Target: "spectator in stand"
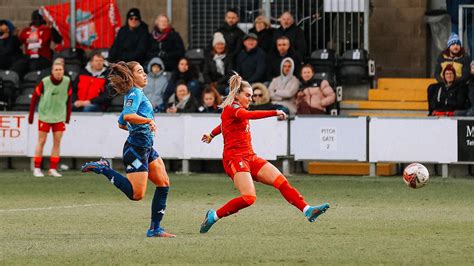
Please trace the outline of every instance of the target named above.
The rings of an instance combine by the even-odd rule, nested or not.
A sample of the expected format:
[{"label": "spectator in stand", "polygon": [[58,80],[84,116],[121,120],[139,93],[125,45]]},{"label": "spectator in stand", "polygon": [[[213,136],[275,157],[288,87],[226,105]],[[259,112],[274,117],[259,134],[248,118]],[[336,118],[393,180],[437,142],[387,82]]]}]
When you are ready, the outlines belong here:
[{"label": "spectator in stand", "polygon": [[226,42],[224,36],[219,32],[215,32],[214,35],[212,44],[213,48],[211,52],[206,57],[204,62],[203,75],[205,83],[208,84],[214,83],[219,93],[223,95],[228,95],[228,88],[227,83],[228,79],[233,67],[232,57],[228,53],[226,47]]},{"label": "spectator in stand", "polygon": [[168,102],[168,108],[166,109],[166,113],[193,113],[197,112],[197,109],[199,105],[197,101],[191,94],[185,82],[178,82],[176,88],[175,94],[171,96]]},{"label": "spectator in stand", "polygon": [[238,54],[235,60],[235,70],[241,75],[243,79],[248,81],[249,83],[262,82],[266,81],[265,75],[266,73],[266,61],[265,63],[266,56],[265,52],[256,45],[258,45],[257,36],[253,33],[248,33],[244,38],[243,42],[244,48]]},{"label": "spectator in stand", "polygon": [[470,106],[470,107],[467,111],[466,116],[474,116],[474,61],[472,61],[470,65],[470,78],[468,86],[468,98]]},{"label": "spectator in stand", "polygon": [[12,63],[21,57],[22,53],[20,48],[21,44],[18,38],[15,34],[15,28],[11,21],[7,20],[0,20],[0,69],[6,70],[11,68]]},{"label": "spectator in stand", "polygon": [[202,94],[202,105],[198,108],[198,112],[201,113],[220,113],[221,111],[222,110],[217,107],[222,103],[222,97],[217,90],[212,86],[208,86],[210,87],[205,88]]},{"label": "spectator in stand", "polygon": [[162,14],[157,16],[155,21],[155,25],[151,32],[151,46],[148,57],[150,59],[156,57],[162,58],[164,65],[164,69],[171,70],[176,68],[179,59],[185,55],[185,49],[183,41],[179,33],[175,31],[175,29],[171,27],[169,19],[166,15]]},{"label": "spectator in stand", "polygon": [[281,72],[281,63],[283,59],[288,57],[292,59],[294,63],[294,73],[299,73],[302,63],[302,59],[300,55],[294,51],[295,50],[291,47],[289,39],[285,36],[280,36],[276,41],[276,49],[273,49],[267,56],[268,67],[267,68],[267,79],[271,80],[275,77],[279,76]]},{"label": "spectator in stand", "polygon": [[286,36],[290,41],[290,46],[294,48],[295,52],[299,54],[301,58],[305,58],[308,52],[307,50],[307,46],[305,38],[304,31],[295,24],[293,16],[290,12],[284,12],[279,19],[280,23],[280,27],[275,30],[273,38],[273,45],[275,45],[278,38],[282,36]]},{"label": "spectator in stand", "polygon": [[242,39],[245,34],[238,26],[238,23],[240,19],[238,12],[235,8],[229,8],[225,15],[225,21],[222,27],[218,28],[215,32],[221,32],[224,36],[229,54],[233,57],[242,49]]},{"label": "spectator in stand", "polygon": [[466,113],[468,93],[465,83],[456,80],[456,72],[455,67],[451,64],[445,65],[442,75],[443,81],[438,83],[432,84],[428,87],[428,92],[429,116],[458,116]]},{"label": "spectator in stand", "polygon": [[461,44],[459,37],[456,33],[452,33],[448,40],[447,45],[448,47],[438,56],[435,72],[435,77],[440,84],[444,81],[444,77],[442,75],[446,66],[451,65],[454,67],[457,80],[465,84],[468,80],[470,75],[470,66],[471,58],[465,51]]},{"label": "spectator in stand", "polygon": [[43,149],[46,142],[49,131],[53,130],[53,145],[50,160],[50,168],[47,175],[58,177],[62,176],[57,171],[57,166],[60,160],[60,146],[63,133],[65,130],[65,123],[69,123],[71,112],[71,103],[72,87],[70,79],[64,75],[64,59],[58,57],[53,63],[51,75],[43,78],[36,87],[31,100],[28,120],[29,124],[33,124],[35,109],[39,101],[38,112],[38,142],[35,149],[34,158],[34,168],[33,175],[36,177],[43,177],[44,175],[41,170]]},{"label": "spectator in stand", "polygon": [[150,39],[148,31],[148,25],[142,21],[139,9],[135,8],[131,8],[127,13],[126,18],[126,25],[122,26],[119,31],[110,50],[108,59],[110,62],[125,61],[136,61],[142,64],[146,61],[147,53],[149,47]]},{"label": "spectator in stand", "polygon": [[144,87],[143,91],[146,96],[150,101],[153,106],[154,112],[163,112],[165,109],[165,105],[163,99],[164,94],[166,89],[168,85],[168,76],[165,71],[164,62],[160,58],[156,57],[151,59],[147,67],[148,72],[147,77],[148,82],[146,86]]},{"label": "spectator in stand", "polygon": [[326,114],[327,108],[335,102],[336,98],[335,94],[332,88],[327,80],[320,80],[314,78],[314,70],[312,66],[307,64],[302,67],[301,72],[301,77],[302,81],[301,83],[300,90],[297,94],[296,102],[297,108],[297,114]]},{"label": "spectator in stand", "polygon": [[252,98],[253,101],[249,107],[249,110],[282,110],[286,112],[288,115],[288,110],[284,110],[287,108],[282,108],[282,106],[278,106],[274,104],[272,104],[270,100],[270,96],[267,87],[262,83],[256,83],[252,84],[253,93]]},{"label": "spectator in stand", "polygon": [[173,71],[163,98],[166,103],[171,95],[175,93],[178,82],[183,81],[186,83],[188,89],[196,100],[199,101],[201,94],[201,88],[198,79],[198,75],[192,65],[190,65],[189,60],[183,56],[178,62],[177,68]]},{"label": "spectator in stand", "polygon": [[281,105],[286,107],[293,116],[296,112],[296,106],[295,102],[297,93],[299,89],[299,80],[293,75],[294,69],[294,61],[290,58],[284,58],[280,65],[281,70],[281,74],[277,77],[273,78],[269,86],[270,97],[273,103]]},{"label": "spectator in stand", "polygon": [[249,30],[250,33],[254,33],[257,35],[258,39],[258,46],[267,53],[269,53],[273,47],[273,38],[274,30],[271,26],[270,22],[268,18],[262,15],[261,15],[256,18],[254,22],[254,26]]},{"label": "spectator in stand", "polygon": [[111,103],[112,95],[108,90],[107,81],[107,68],[105,65],[105,59],[100,52],[92,53],[90,60],[81,72],[76,80],[73,84],[74,93],[73,94],[73,111],[94,112],[100,112],[105,111]]},{"label": "spectator in stand", "polygon": [[[451,32],[455,33],[459,35],[459,5],[470,5],[474,4],[474,0],[446,0],[446,5],[448,13],[451,19]],[[463,10],[464,17],[463,26],[463,30],[467,33],[468,43],[465,47],[469,47],[471,55],[473,54],[474,45],[473,30],[473,10],[470,8]],[[460,34],[463,35],[464,33]]]},{"label": "spectator in stand", "polygon": [[46,25],[46,22],[37,9],[32,14],[32,20],[29,27],[22,30],[19,36],[19,40],[23,43],[25,56],[22,57],[17,61],[13,63],[12,70],[18,73],[21,78],[29,71],[36,71],[45,69],[51,67],[52,51],[50,47],[52,41],[57,44],[61,43],[62,39],[58,32],[54,29]]}]

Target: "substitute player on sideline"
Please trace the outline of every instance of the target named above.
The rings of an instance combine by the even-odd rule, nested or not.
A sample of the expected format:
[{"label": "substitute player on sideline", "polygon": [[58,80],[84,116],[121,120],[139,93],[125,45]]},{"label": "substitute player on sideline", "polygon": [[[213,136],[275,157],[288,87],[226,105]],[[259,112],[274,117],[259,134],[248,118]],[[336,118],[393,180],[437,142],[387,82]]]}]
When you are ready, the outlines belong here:
[{"label": "substitute player on sideline", "polygon": [[249,119],[259,119],[273,116],[277,116],[282,119],[286,119],[286,115],[282,110],[260,111],[247,111],[253,94],[251,85],[235,73],[230,79],[229,83],[231,91],[226,99],[221,106],[223,109],[221,116],[221,124],[214,129],[210,134],[203,135],[202,142],[210,143],[215,136],[222,133],[224,141],[223,164],[226,173],[233,181],[235,186],[242,195],[231,200],[216,211],[212,209],[208,211],[201,225],[200,232],[205,233],[219,220],[253,204],[256,200],[256,193],[253,180],[268,185],[273,185],[283,196],[289,203],[301,210],[310,222],[314,222],[318,216],[324,213],[329,207],[328,202],[318,206],[311,206],[306,203],[304,199],[298,191],[290,185],[288,181],[277,168],[265,160],[257,156],[254,152],[251,143],[251,136],[249,124]]},{"label": "substitute player on sideline", "polygon": [[119,128],[129,131],[129,136],[124,145],[123,152],[123,162],[126,168],[126,177],[112,169],[108,161],[102,159],[96,162],[91,162],[87,163],[82,166],[82,171],[87,172],[92,171],[98,174],[103,174],[119,189],[131,200],[138,201],[142,199],[146,191],[147,179],[150,179],[156,186],[151,208],[151,225],[147,232],[147,237],[175,237],[175,235],[166,232],[159,226],[165,212],[167,198],[169,187],[169,178],[162,160],[153,148],[153,140],[156,127],[154,120],[154,116],[153,107],[148,98],[144,95],[143,90],[147,83],[147,76],[142,67],[139,63],[134,61],[126,63],[122,61],[111,66],[111,73],[109,76],[110,83],[119,94],[124,94],[124,107],[118,121]]}]

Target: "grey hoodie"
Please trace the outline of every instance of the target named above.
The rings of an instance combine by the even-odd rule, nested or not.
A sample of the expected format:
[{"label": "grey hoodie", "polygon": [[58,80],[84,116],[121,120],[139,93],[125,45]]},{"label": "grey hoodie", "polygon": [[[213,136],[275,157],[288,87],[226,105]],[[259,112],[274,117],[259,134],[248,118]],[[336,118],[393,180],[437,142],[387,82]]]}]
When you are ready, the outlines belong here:
[{"label": "grey hoodie", "polygon": [[[160,58],[156,57],[151,59],[147,66],[148,74],[147,76],[148,82],[143,91],[148,99],[150,100],[154,108],[160,106],[163,102],[163,95],[168,85],[169,76],[165,71],[163,62]],[[161,71],[155,75],[151,70],[151,66],[154,64],[159,64],[161,67]]]},{"label": "grey hoodie", "polygon": [[[295,114],[297,109],[296,108],[296,102],[295,104],[296,95],[299,89],[299,80],[293,75],[294,67],[294,61],[288,57],[283,59],[280,65],[280,76],[275,77],[271,82],[268,89],[272,103],[282,105],[288,108],[291,114]],[[289,61],[291,64],[291,69],[288,75],[285,76],[283,73],[283,66],[286,61]]]}]

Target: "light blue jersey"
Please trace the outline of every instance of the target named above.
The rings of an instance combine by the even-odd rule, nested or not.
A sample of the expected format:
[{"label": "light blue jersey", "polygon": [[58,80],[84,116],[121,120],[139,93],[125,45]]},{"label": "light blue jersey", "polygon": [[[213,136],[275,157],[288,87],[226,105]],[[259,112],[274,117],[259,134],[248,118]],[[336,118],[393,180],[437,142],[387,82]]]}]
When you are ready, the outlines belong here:
[{"label": "light blue jersey", "polygon": [[149,124],[131,124],[125,121],[123,117],[128,114],[136,114],[143,117],[153,119],[154,117],[153,107],[151,103],[145,95],[142,90],[136,87],[132,87],[132,89],[125,95],[124,100],[124,106],[121,114],[119,118],[118,123],[122,125],[127,125],[129,133],[128,142],[134,145],[144,147],[149,147],[153,146],[153,142],[154,134],[150,129]]}]

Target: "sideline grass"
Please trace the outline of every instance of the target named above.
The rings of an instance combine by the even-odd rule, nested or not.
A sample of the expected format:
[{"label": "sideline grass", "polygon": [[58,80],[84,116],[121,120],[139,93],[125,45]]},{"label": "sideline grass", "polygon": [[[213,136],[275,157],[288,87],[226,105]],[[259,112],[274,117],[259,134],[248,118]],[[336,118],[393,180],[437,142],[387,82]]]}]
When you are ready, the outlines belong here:
[{"label": "sideline grass", "polygon": [[163,225],[169,231],[178,235],[176,239],[145,238],[153,189],[150,185],[143,202],[130,202],[101,176],[68,171],[63,178],[34,178],[27,172],[4,171],[0,175],[0,264],[232,264],[321,264],[326,265],[355,264],[435,264],[458,265],[474,264],[474,180],[433,178],[427,187],[417,190],[408,189],[399,178],[323,177],[304,176],[289,178],[294,186],[298,188],[309,202],[317,204],[327,200],[332,206],[315,224],[308,223],[300,212],[285,202],[273,188],[257,184],[257,204],[237,214],[220,221],[206,235],[199,234],[199,226],[207,209],[218,207],[237,194],[228,178],[222,175],[173,175],[168,207]]}]

